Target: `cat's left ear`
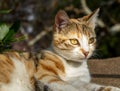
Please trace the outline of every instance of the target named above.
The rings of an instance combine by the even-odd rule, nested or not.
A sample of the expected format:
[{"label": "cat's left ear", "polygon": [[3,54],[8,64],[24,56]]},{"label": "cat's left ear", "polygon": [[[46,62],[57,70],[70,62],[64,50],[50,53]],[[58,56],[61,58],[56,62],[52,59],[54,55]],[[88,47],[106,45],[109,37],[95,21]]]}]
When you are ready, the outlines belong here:
[{"label": "cat's left ear", "polygon": [[83,16],[83,20],[85,20],[89,26],[93,28],[94,29],[96,24],[98,13],[100,9],[99,8],[97,9],[90,14],[84,17]]}]

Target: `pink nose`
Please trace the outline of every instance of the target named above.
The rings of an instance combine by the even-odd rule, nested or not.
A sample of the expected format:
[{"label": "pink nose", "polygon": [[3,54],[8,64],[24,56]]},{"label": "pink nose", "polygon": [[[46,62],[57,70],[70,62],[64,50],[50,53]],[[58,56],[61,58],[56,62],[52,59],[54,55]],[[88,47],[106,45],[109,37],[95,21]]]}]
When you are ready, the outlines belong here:
[{"label": "pink nose", "polygon": [[89,53],[89,51],[84,51],[86,50],[82,49],[81,50],[85,57],[87,57]]}]

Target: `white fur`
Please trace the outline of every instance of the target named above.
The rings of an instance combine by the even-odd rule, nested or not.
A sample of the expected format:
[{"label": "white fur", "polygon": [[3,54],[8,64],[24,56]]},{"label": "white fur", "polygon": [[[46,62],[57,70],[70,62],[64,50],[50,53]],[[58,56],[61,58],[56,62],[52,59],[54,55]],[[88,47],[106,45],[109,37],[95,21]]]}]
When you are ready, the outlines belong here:
[{"label": "white fur", "polygon": [[47,85],[49,85],[49,86],[52,90],[53,91],[80,91],[78,89],[73,87],[72,85],[66,84],[60,84],[52,83]]},{"label": "white fur", "polygon": [[87,38],[85,35],[83,35],[81,40],[79,41],[81,45],[81,48],[85,50],[85,51],[89,51],[88,39]]},{"label": "white fur", "polygon": [[64,68],[65,66],[66,76],[62,79],[65,81],[72,81],[76,79],[78,79],[85,82],[89,82],[90,81],[90,77],[88,68],[86,62],[86,60],[84,60],[84,62],[82,64],[80,63],[77,64],[81,64],[77,67],[67,64],[66,65],[64,61],[64,66],[65,64]]},{"label": "white fur", "polygon": [[13,73],[10,79],[12,81],[10,83],[6,84],[5,83],[2,87],[1,85],[2,91],[34,91],[30,83],[27,71],[26,72],[25,66],[23,62],[18,60],[19,59],[13,58],[11,58],[14,64],[15,68]]}]

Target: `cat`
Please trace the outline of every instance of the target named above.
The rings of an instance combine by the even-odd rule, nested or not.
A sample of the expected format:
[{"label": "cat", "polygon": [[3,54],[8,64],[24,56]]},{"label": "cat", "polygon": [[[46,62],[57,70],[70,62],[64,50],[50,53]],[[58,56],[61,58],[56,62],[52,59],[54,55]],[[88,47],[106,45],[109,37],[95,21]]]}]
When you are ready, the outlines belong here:
[{"label": "cat", "polygon": [[53,32],[53,39],[51,47],[47,50],[44,50],[39,53],[33,53],[25,52],[21,53],[17,52],[5,52],[1,54],[0,55],[0,91],[16,91],[14,90],[21,91],[36,91],[35,88],[36,81],[44,83],[44,85],[49,87],[52,91],[120,91],[120,89],[116,87],[99,85],[97,84],[90,83],[91,78],[90,75],[89,70],[87,66],[87,59],[90,58],[94,51],[96,46],[96,42],[95,25],[96,21],[99,10],[99,8],[92,13],[88,15],[81,18],[75,19],[70,19],[66,13],[66,12],[62,10],[58,11],[58,12],[55,17],[55,22]]}]

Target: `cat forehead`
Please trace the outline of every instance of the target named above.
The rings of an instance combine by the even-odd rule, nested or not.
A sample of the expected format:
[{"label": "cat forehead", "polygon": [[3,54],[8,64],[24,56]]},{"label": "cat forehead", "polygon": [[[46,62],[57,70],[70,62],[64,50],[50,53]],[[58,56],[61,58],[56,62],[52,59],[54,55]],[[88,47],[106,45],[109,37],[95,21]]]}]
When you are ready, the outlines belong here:
[{"label": "cat forehead", "polygon": [[[79,21],[78,19],[70,19],[70,23],[68,24],[68,29],[70,27],[70,30],[74,30],[75,31],[75,30],[78,30],[78,31],[84,32],[85,30],[89,30],[87,32],[91,32],[92,31],[92,28],[88,26],[86,22],[83,21],[81,22],[81,21]],[[74,30],[74,29],[76,29]]]},{"label": "cat forehead", "polygon": [[91,29],[93,28],[91,28],[85,24],[78,21],[79,20],[74,19],[70,19],[70,23],[65,27],[64,26],[61,32],[63,32],[61,33],[67,36],[71,36],[69,37],[73,36],[74,38],[74,36],[79,37],[83,35],[90,37],[90,36],[94,35],[94,31]]},{"label": "cat forehead", "polygon": [[83,25],[83,24],[86,25],[87,25],[87,22],[82,20],[82,18],[78,18],[78,19],[71,18],[70,20],[69,18],[69,22],[72,23]]}]

